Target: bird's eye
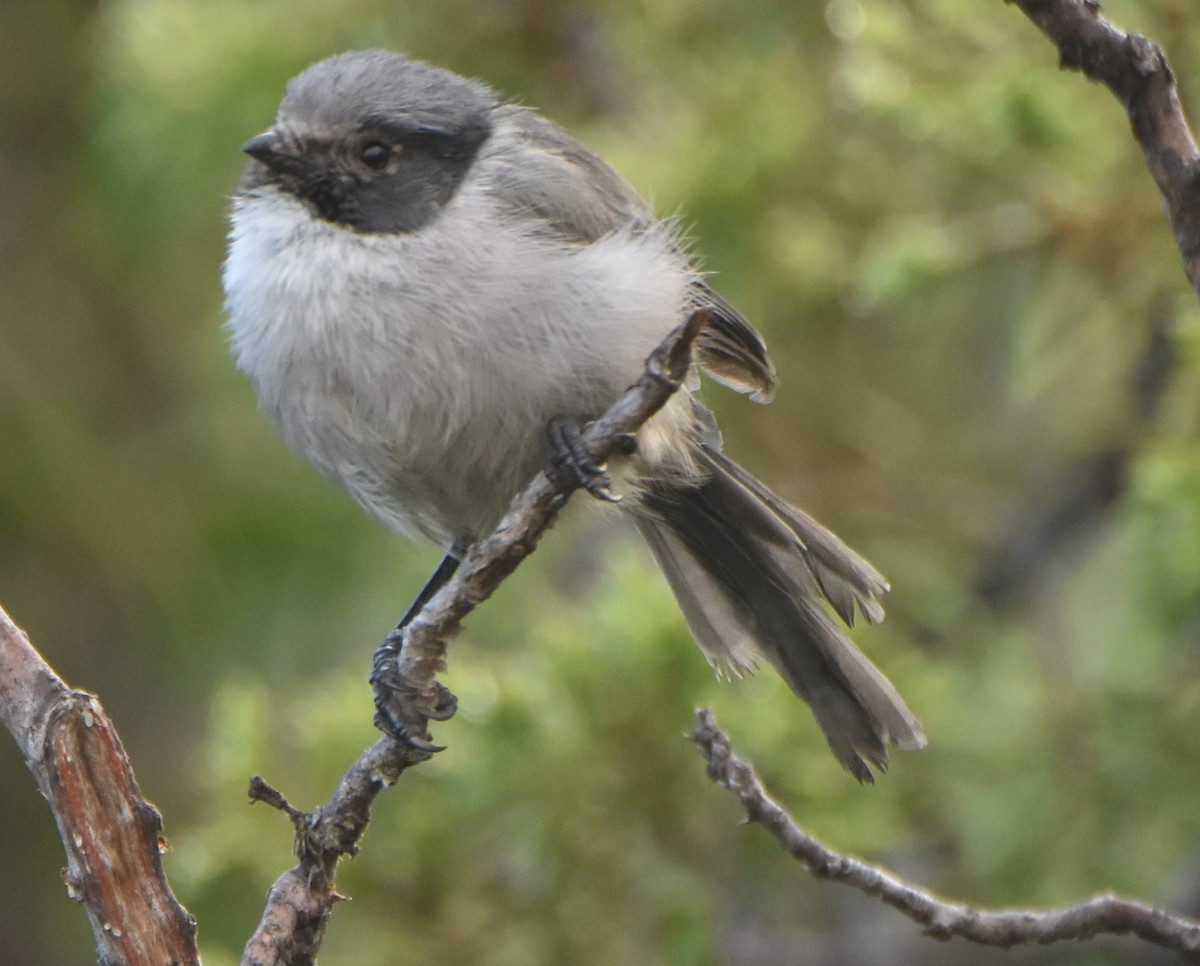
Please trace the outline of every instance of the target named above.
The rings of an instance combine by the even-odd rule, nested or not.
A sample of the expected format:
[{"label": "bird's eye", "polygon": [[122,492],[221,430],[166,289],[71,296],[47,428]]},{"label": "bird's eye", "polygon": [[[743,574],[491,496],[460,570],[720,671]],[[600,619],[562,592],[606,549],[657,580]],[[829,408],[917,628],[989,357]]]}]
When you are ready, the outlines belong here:
[{"label": "bird's eye", "polygon": [[359,156],[363,163],[368,167],[376,171],[384,169],[391,158],[392,152],[389,146],[377,141],[370,141],[361,148]]}]

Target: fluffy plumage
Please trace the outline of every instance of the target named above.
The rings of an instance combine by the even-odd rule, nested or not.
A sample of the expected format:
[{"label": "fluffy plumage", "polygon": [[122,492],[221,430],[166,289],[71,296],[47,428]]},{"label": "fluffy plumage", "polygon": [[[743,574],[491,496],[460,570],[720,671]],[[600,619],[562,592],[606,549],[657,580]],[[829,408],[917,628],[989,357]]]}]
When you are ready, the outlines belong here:
[{"label": "fluffy plumage", "polygon": [[[252,158],[234,203],[225,285],[234,353],[287,442],[390,528],[456,549],[491,531],[511,497],[545,462],[545,428],[553,419],[593,419],[637,376],[648,353],[697,306],[713,310],[697,344],[698,362],[718,381],[765,403],[774,393],[775,373],[759,335],[694,269],[678,236],[614,170],[564,131],[531,110],[505,102],[484,85],[382,50],[338,56],[311,68],[291,83],[272,130],[246,145]],[[713,665],[739,671],[765,657],[812,707],[837,756],[861,781],[886,764],[886,743],[918,748],[925,741],[919,724],[889,683],[852,644],[819,605],[824,598],[849,622],[857,605],[870,620],[880,619],[885,580],[829,532],[720,455],[711,416],[684,390],[642,430],[630,469],[628,507],[664,570],[696,638]]]}]

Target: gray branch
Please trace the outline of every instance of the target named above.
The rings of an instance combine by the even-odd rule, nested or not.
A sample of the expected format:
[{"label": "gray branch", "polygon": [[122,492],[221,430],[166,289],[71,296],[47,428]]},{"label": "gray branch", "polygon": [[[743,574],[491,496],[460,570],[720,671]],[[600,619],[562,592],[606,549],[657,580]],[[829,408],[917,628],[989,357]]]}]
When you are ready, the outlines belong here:
[{"label": "gray branch", "polygon": [[729,738],[720,728],[709,708],[696,711],[693,739],[706,760],[709,777],[738,796],[749,819],[762,826],[816,878],[837,881],[879,898],[922,926],[926,935],[943,941],[956,937],[980,944],[1008,948],[1018,945],[1049,944],[1066,940],[1087,940],[1101,934],[1132,935],[1188,958],[1200,960],[1200,923],[1115,895],[1100,895],[1075,906],[1048,910],[986,910],[943,900],[885,869],[831,849],[803,829],[767,792],[750,763],[734,755]]},{"label": "gray branch", "polygon": [[1178,98],[1174,75],[1161,46],[1143,36],[1124,33],[1102,17],[1097,0],[1012,0],[1058,48],[1061,68],[1081,70],[1089,79],[1107,86],[1125,108],[1132,130],[1162,196],[1189,282],[1200,295],[1200,153]]},{"label": "gray branch", "polygon": [[67,894],[82,905],[91,923],[100,962],[199,964],[195,920],[173,895],[160,860],[165,845],[160,814],[142,795],[116,730],[95,696],[69,688],[35,649],[23,631],[0,608],[0,723],[11,733],[55,819],[68,861],[63,873]]}]

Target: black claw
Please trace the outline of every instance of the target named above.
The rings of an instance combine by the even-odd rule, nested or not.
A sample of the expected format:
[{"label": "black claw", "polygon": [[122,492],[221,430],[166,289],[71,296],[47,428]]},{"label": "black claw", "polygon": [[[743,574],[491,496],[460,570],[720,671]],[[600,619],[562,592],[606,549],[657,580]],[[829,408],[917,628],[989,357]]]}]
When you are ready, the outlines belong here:
[{"label": "black claw", "polygon": [[372,684],[389,674],[396,674],[395,666],[389,667],[389,663],[394,662],[398,656],[401,646],[389,636],[375,652],[373,658],[373,667],[370,679]]},{"label": "black claw", "polygon": [[584,489],[593,497],[611,503],[618,503],[622,500],[621,496],[612,492],[611,487],[611,482],[607,474],[604,473],[596,477],[591,477],[580,482]]},{"label": "black claw", "polygon": [[458,699],[451,691],[439,682],[435,682],[437,702],[434,708],[425,712],[426,717],[431,720],[440,721],[448,720],[455,715],[458,705]]},{"label": "black claw", "polygon": [[611,480],[606,470],[591,457],[582,441],[582,430],[577,423],[564,419],[555,419],[548,425],[548,433],[554,460],[552,472],[561,475],[586,490],[594,497],[613,503],[620,502],[621,497],[611,492]]},{"label": "black claw", "polygon": [[427,732],[421,731],[414,731],[395,722],[384,711],[378,711],[374,720],[375,725],[378,729],[394,739],[414,749],[432,754],[445,750],[447,746],[435,744],[430,740]]},{"label": "black claw", "polygon": [[421,711],[413,700],[416,696],[401,690],[394,690],[386,694],[380,694],[376,683],[376,714],[374,718],[375,725],[380,731],[417,750],[434,753],[444,750],[446,746],[435,744],[431,741],[426,727],[428,720],[447,720],[454,712],[454,708],[436,710],[433,714]]},{"label": "black claw", "polygon": [[402,734],[394,737],[416,750],[430,754],[434,754],[446,750],[447,746],[434,743],[424,736],[415,734]]},{"label": "black claw", "polygon": [[443,685],[434,681],[435,702],[432,708],[428,708],[419,691],[400,674],[397,662],[400,647],[389,639],[376,651],[370,682],[373,686],[376,711],[374,722],[379,730],[417,750],[431,754],[444,750],[445,746],[432,743],[429,738],[426,725],[430,720],[443,721],[452,717],[457,709],[457,698]]},{"label": "black claw", "polygon": [[549,430],[556,454],[565,464],[567,468],[576,472],[581,478],[587,476],[597,476],[605,472],[592,458],[583,445],[581,428],[579,424],[565,419],[559,419],[551,422]]}]

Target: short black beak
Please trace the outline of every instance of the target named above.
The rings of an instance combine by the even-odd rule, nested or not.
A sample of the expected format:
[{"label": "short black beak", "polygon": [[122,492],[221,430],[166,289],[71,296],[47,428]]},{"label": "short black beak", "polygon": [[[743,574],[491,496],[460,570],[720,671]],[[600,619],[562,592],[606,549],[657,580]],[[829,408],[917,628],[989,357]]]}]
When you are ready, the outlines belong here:
[{"label": "short black beak", "polygon": [[268,130],[245,143],[242,147],[242,151],[274,171],[282,173],[296,170],[300,161],[293,152],[289,151],[280,135],[273,130]]},{"label": "short black beak", "polygon": [[268,168],[277,169],[286,155],[280,136],[273,131],[265,131],[256,138],[251,138],[240,148],[257,161],[261,161]]}]

